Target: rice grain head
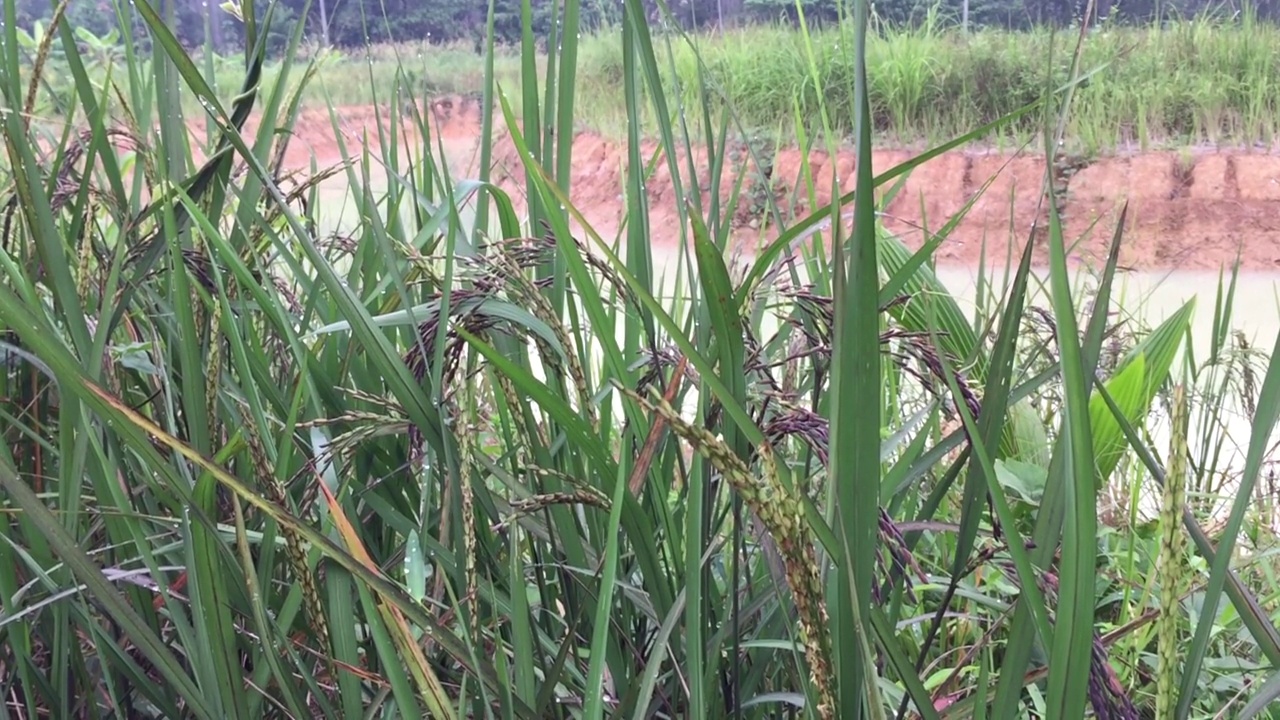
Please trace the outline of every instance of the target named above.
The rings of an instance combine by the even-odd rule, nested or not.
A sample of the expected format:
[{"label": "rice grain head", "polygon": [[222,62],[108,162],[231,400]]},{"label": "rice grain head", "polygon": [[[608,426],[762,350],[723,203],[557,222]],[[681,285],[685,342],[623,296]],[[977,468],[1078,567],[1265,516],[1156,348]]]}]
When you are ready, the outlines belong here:
[{"label": "rice grain head", "polygon": [[1187,400],[1184,386],[1180,384],[1173,388],[1171,424],[1170,456],[1166,465],[1168,469],[1161,495],[1161,508],[1159,517],[1160,543],[1157,561],[1157,575],[1160,585],[1160,604],[1157,622],[1157,650],[1158,658],[1156,708],[1156,718],[1171,717],[1177,700],[1180,612],[1179,614],[1183,566],[1182,559],[1184,539],[1180,521],[1182,513],[1187,454]]},{"label": "rice grain head", "polygon": [[805,648],[815,689],[818,696],[817,715],[824,720],[833,720],[836,716],[834,668],[828,621],[814,549],[814,542],[804,517],[803,505],[799,497],[781,483],[771,446],[764,444],[757,448],[763,469],[762,476],[754,477],[746,464],[729,446],[706,429],[686,422],[660,395],[649,401],[628,388],[618,386],[621,392],[647,410],[664,418],[675,432],[706,457],[731,485],[777,543],[782,555],[787,580],[795,600],[800,620],[799,637]]}]

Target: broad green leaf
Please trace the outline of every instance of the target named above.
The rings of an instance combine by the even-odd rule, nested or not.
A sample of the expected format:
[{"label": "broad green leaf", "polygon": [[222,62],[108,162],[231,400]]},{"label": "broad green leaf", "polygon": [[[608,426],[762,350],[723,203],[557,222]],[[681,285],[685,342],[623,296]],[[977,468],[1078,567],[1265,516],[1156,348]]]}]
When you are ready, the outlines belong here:
[{"label": "broad green leaf", "polygon": [[1007,459],[1031,463],[1047,470],[1050,462],[1051,445],[1045,425],[1038,412],[1025,399],[1008,405],[1008,416],[1001,447],[1008,448]]},{"label": "broad green leaf", "polygon": [[[1194,297],[1169,317],[1153,332],[1145,337],[1127,354],[1106,386],[1129,421],[1136,424],[1148,411],[1157,394],[1166,381],[1175,356],[1189,325],[1195,302]],[[1123,455],[1126,441],[1115,418],[1098,395],[1094,394],[1090,400],[1090,421],[1094,434],[1094,444],[1097,460],[1099,489],[1105,485]]]},{"label": "broad green leaf", "polygon": [[1026,502],[1033,505],[1039,505],[1044,489],[1048,471],[1045,467],[1014,460],[1002,460],[995,463],[995,470],[1000,483],[1004,486],[1013,490]]},{"label": "broad green leaf", "polygon": [[[1099,490],[1105,484],[1124,451],[1124,443],[1118,423],[1096,393],[1090,400],[1090,423],[1094,433],[1094,446],[1097,458]],[[1111,377],[1106,384],[1107,390],[1130,422],[1135,422],[1146,413],[1143,404],[1144,389],[1147,381],[1147,368],[1144,355],[1138,355],[1122,369]]]}]

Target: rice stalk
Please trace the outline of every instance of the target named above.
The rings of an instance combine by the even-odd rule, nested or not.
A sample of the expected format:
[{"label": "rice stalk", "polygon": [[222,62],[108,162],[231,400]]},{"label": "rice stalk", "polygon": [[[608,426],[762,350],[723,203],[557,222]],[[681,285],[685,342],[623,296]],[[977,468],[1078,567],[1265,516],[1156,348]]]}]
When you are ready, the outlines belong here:
[{"label": "rice stalk", "polygon": [[218,411],[218,401],[222,388],[221,375],[223,368],[223,338],[217,331],[221,324],[223,304],[214,302],[209,322],[210,332],[206,381],[206,406],[209,411],[209,421],[210,431],[214,437],[219,437],[221,433],[220,423],[222,417]]},{"label": "rice stalk", "polygon": [[[455,417],[459,459],[459,482],[462,516],[462,532],[464,540],[464,558],[465,592],[468,597],[474,597],[478,589],[476,522],[472,481],[477,429],[468,419],[475,407],[474,376],[475,353],[467,352],[467,372],[459,373],[462,395],[460,405]],[[470,614],[470,630],[475,641],[480,639],[479,607],[475,606]]]},{"label": "rice stalk", "polygon": [[[321,648],[329,649],[331,640],[327,618],[316,581],[308,563],[306,547],[302,538],[296,531],[287,526],[281,526],[280,530],[286,544],[286,553],[294,580],[300,587],[306,612],[311,625],[311,629]],[[258,427],[247,411],[242,418],[245,435],[259,488],[268,500],[284,510],[290,508],[286,489],[275,473]],[[324,479],[317,475],[311,482],[322,483]]]},{"label": "rice stalk", "polygon": [[85,218],[85,234],[80,243],[75,276],[77,295],[83,298],[89,297],[90,288],[94,275],[92,263],[93,259],[94,239],[93,235],[95,215],[95,200],[90,196],[86,209]]},{"label": "rice stalk", "polygon": [[525,498],[512,499],[510,503],[513,512],[501,519],[492,526],[493,532],[501,532],[521,518],[535,514],[549,507],[561,505],[576,505],[595,508],[607,512],[611,509],[611,500],[602,493],[592,488],[580,487],[572,490],[536,494]]},{"label": "rice stalk", "polygon": [[22,120],[24,128],[29,130],[31,121],[35,118],[35,106],[40,83],[44,80],[44,72],[52,47],[53,40],[57,34],[56,30],[62,20],[71,0],[61,0],[55,7],[48,25],[48,30],[41,39],[33,64],[25,101],[22,106]]},{"label": "rice stalk", "polygon": [[703,454],[726,479],[779,547],[800,620],[798,636],[806,651],[818,700],[815,711],[820,718],[831,720],[837,717],[833,659],[826,606],[812,539],[800,499],[780,482],[771,445],[765,444],[757,447],[763,471],[761,477],[754,477],[743,461],[724,442],[705,429],[688,423],[655,391],[652,401],[614,382],[620,392],[650,412],[661,416],[677,434],[691,444],[696,452]]},{"label": "rice stalk", "polygon": [[1188,455],[1187,438],[1187,398],[1185,386],[1178,384],[1173,387],[1171,403],[1171,431],[1168,469],[1162,489],[1159,520],[1160,542],[1156,573],[1160,587],[1160,604],[1157,622],[1157,657],[1156,718],[1171,718],[1177,702],[1178,668],[1181,651],[1179,640],[1181,625],[1180,599],[1184,582],[1183,548],[1185,540],[1180,521],[1183,511],[1183,497]]}]

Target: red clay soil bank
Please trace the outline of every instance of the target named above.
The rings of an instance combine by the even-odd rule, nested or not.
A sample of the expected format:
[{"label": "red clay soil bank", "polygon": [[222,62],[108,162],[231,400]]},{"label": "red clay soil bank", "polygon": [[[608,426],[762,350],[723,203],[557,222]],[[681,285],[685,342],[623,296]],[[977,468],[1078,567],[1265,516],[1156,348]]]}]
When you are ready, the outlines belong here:
[{"label": "red clay soil bank", "polygon": [[[1280,156],[1242,151],[1198,151],[1192,154],[1157,152],[1098,158],[1083,164],[1065,181],[1065,193],[1060,194],[1068,242],[1078,241],[1073,256],[1094,261],[1104,254],[1125,199],[1130,205],[1121,254],[1121,265],[1136,268],[1215,269],[1232,264],[1238,254],[1245,269],[1270,270],[1280,267]],[[1034,222],[1044,175],[1044,157],[955,150],[917,168],[885,213],[884,223],[913,247],[920,244],[922,217],[936,230],[993,176],[995,180],[938,251],[938,261],[951,265],[977,262],[985,240],[987,257],[1003,260],[1011,238],[1017,254]],[[624,146],[588,132],[580,132],[575,140],[571,196],[575,205],[601,234],[611,239],[623,214],[622,193],[627,154]],[[456,171],[475,176],[482,117],[476,100],[440,97],[430,102],[430,118],[447,147]],[[288,164],[305,168],[313,153],[321,165],[340,159],[327,112],[306,114],[296,126]],[[674,242],[676,216],[671,179],[662,161],[646,185],[657,243]],[[522,206],[523,169],[500,117],[495,119],[496,144],[492,179],[510,192]],[[829,178],[833,161],[844,188],[853,189],[855,162],[851,151],[833,158],[817,151],[808,159],[817,178]],[[373,109],[357,108],[340,111],[349,152],[356,150],[363,131],[375,137]],[[773,176],[786,201],[800,176],[800,152],[782,149],[775,158]],[[908,151],[882,150],[874,154],[873,169],[878,173],[914,156]],[[744,226],[738,236],[752,243],[759,233]],[[694,157],[700,174],[706,174],[706,157]],[[829,188],[818,190],[819,203],[829,202]],[[1045,260],[1044,242],[1040,239],[1038,260]],[[765,228],[765,237],[774,237],[777,231]],[[732,187],[721,190],[726,199]]]}]

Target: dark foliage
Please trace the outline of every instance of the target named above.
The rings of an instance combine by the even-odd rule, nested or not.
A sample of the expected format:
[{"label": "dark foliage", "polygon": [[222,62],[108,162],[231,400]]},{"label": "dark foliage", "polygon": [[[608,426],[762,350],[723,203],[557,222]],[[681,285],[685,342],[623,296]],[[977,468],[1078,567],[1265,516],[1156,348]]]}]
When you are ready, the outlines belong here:
[{"label": "dark foliage", "polygon": [[[283,0],[279,2],[273,51],[283,50],[295,23],[304,20],[309,38],[327,40],[337,46],[356,47],[371,42],[430,40],[441,42],[470,41],[479,47],[485,36],[490,4],[483,0],[308,0]],[[666,3],[671,19],[686,30],[764,22],[799,22],[795,0],[670,0]],[[1085,0],[967,0],[968,19],[972,27],[1026,28],[1035,25],[1070,26],[1084,12]],[[1238,16],[1244,8],[1237,3],[1208,0],[1098,0],[1098,15],[1114,22],[1141,24],[1207,14],[1228,18]],[[151,0],[172,6],[179,38],[193,48],[209,38],[224,51],[234,51],[235,21],[212,0]],[[966,0],[873,0],[876,17],[895,24],[919,23],[932,11],[959,23],[966,7]],[[75,24],[101,36],[109,32],[115,23],[114,0],[71,0],[66,16]],[[493,0],[494,32],[499,44],[519,43],[522,24],[523,0]],[[602,0],[583,0],[580,12],[584,31],[620,21],[619,4]],[[849,7],[848,0],[802,0],[805,19],[814,26],[837,22]],[[543,41],[552,33],[556,13],[563,13],[564,3],[553,0],[528,0],[536,38]],[[51,14],[50,4],[44,0],[16,0],[18,23],[26,28]],[[1280,21],[1280,0],[1255,0],[1250,6],[1260,21]],[[648,0],[650,21],[656,25],[663,19],[656,2]],[[264,8],[268,0],[255,0]]]}]

